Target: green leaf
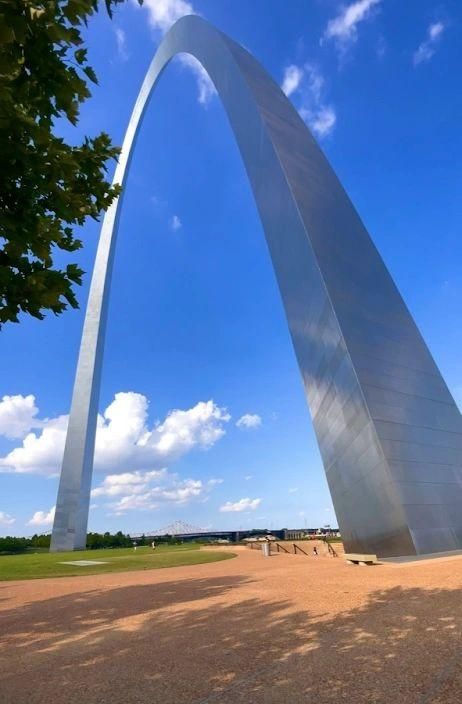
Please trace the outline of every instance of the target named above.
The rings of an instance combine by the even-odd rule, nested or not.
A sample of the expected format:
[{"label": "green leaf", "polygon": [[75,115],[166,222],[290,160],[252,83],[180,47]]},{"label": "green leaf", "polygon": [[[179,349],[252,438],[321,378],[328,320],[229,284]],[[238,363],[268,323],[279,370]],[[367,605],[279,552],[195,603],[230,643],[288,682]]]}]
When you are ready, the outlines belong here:
[{"label": "green leaf", "polygon": [[96,75],[93,69],[89,66],[88,66],[83,69],[84,72],[87,76],[93,83],[98,84],[98,80]]},{"label": "green leaf", "polygon": [[[99,8],[96,0],[0,0],[0,239],[0,324],[18,321],[25,314],[42,320],[47,310],[59,315],[69,307],[78,306],[74,288],[81,285],[83,272],[75,262],[67,261],[61,270],[53,264],[57,251],[70,254],[83,246],[81,240],[75,236],[75,225],[83,225],[87,217],[98,218],[120,193],[120,186],[112,187],[105,177],[109,161],[117,157],[119,150],[106,134],[85,137],[81,145],[75,146],[75,138],[68,141],[54,133],[57,119],[67,118],[73,125],[77,123],[81,103],[90,97],[90,83],[97,83],[97,77],[87,62],[87,52],[81,32],[87,21]],[[108,0],[106,4],[109,11],[118,4],[118,0]]]}]

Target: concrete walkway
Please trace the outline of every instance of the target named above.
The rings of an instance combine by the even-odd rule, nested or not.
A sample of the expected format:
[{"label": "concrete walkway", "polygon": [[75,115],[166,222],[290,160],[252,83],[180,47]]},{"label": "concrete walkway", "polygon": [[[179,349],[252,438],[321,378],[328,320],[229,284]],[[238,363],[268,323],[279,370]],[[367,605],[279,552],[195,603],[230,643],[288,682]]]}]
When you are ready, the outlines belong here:
[{"label": "concrete walkway", "polygon": [[291,704],[375,703],[406,704],[459,704],[462,700],[462,557],[395,566],[390,564],[367,568],[347,566],[341,559],[279,555],[265,559],[256,551],[237,548],[237,559],[210,564],[151,571],[0,583],[0,704]]}]

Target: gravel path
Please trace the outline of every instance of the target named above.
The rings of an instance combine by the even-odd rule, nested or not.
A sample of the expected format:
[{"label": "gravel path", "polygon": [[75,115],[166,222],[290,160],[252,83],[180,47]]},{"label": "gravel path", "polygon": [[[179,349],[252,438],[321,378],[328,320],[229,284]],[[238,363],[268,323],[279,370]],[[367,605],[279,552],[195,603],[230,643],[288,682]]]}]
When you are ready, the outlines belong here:
[{"label": "gravel path", "polygon": [[348,566],[340,559],[279,555],[264,559],[257,551],[235,548],[237,559],[209,564],[152,571],[0,583],[0,704],[321,704],[345,702],[353,704],[459,704],[462,700],[462,556],[403,565],[383,565],[368,568]]}]

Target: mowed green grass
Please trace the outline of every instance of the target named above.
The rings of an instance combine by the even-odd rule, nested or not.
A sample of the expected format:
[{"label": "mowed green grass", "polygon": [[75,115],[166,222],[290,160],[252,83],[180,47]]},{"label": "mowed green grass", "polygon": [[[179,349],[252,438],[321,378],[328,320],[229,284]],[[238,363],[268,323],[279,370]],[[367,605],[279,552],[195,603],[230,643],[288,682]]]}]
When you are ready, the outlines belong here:
[{"label": "mowed green grass", "polygon": [[[138,547],[136,551],[132,548],[92,550],[73,552],[51,553],[32,553],[0,556],[0,581],[5,581],[93,574],[139,570],[146,570],[207,563],[233,558],[233,553],[216,550],[201,550],[199,546],[190,544],[176,546],[157,546],[154,552],[151,547]],[[77,566],[62,563],[79,560],[93,560],[104,561],[105,565]]]}]

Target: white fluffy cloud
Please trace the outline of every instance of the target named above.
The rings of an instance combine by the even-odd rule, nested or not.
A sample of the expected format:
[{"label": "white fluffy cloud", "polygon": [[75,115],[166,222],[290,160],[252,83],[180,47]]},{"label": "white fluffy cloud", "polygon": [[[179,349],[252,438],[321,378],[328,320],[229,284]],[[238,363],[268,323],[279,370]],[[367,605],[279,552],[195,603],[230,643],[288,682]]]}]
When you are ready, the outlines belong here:
[{"label": "white fluffy cloud", "polygon": [[225,481],[221,478],[213,478],[209,480],[208,480],[207,484],[211,487],[219,485],[223,483]]},{"label": "white fluffy cloud", "polygon": [[18,395],[11,396],[5,395],[0,402],[0,435],[4,436],[11,439],[24,437],[27,432],[41,423],[36,418],[38,410],[35,404],[35,397],[31,394],[26,396]]},{"label": "white fluffy cloud", "polygon": [[37,526],[42,527],[51,526],[53,522],[55,513],[55,505],[48,511],[39,511],[35,512],[31,519],[26,524],[32,526]]},{"label": "white fluffy cloud", "polygon": [[[177,474],[168,472],[165,468],[160,470],[125,472],[121,474],[107,475],[102,482],[91,491],[91,499],[99,498],[98,507],[106,509],[110,514],[121,515],[132,510],[154,510],[165,504],[169,504],[179,506],[187,504],[194,500],[202,500],[207,499],[214,487],[223,481],[219,479],[211,479],[205,482],[198,479],[181,479]],[[55,506],[48,511],[36,511],[27,524],[33,526],[50,526],[54,520]],[[0,524],[2,514],[0,511]]]},{"label": "white fluffy cloud", "polygon": [[[224,424],[230,420],[229,414],[212,401],[201,401],[188,410],[173,410],[163,420],[149,427],[147,422],[148,412],[148,400],[144,395],[133,392],[121,392],[116,394],[113,401],[98,418],[95,453],[95,470],[113,474],[122,472],[142,470],[146,471],[159,470],[194,449],[212,447],[225,433]],[[68,420],[68,415],[40,421],[41,431],[27,433],[21,445],[0,459],[0,471],[52,475],[59,473],[63,453]]]},{"label": "white fluffy cloud", "polygon": [[182,228],[182,223],[178,215],[174,215],[170,218],[169,225],[170,229],[175,232],[176,231]]},{"label": "white fluffy cloud", "polygon": [[257,414],[245,414],[237,420],[236,425],[238,428],[242,428],[251,429],[261,426],[262,422],[261,417]]},{"label": "white fluffy cloud", "polygon": [[413,55],[413,64],[416,66],[431,59],[436,51],[438,45],[441,40],[445,27],[444,23],[440,21],[432,24],[428,27],[426,40],[421,43]]},{"label": "white fluffy cloud", "polygon": [[181,17],[185,15],[194,14],[193,5],[185,0],[144,0],[143,7],[148,11],[149,21],[152,27],[159,30],[164,33]]},{"label": "white fluffy cloud", "polygon": [[281,87],[283,91],[288,97],[295,91],[299,88],[301,81],[303,77],[303,69],[295,65],[290,65],[285,68],[284,72],[283,81]]},{"label": "white fluffy cloud", "polygon": [[326,39],[332,39],[336,42],[338,47],[343,51],[350,45],[356,41],[358,32],[357,27],[359,23],[364,21],[373,15],[373,11],[381,2],[381,0],[358,0],[343,8],[340,14],[329,21],[323,36]]},{"label": "white fluffy cloud", "polygon": [[126,44],[126,34],[124,30],[119,27],[115,27],[114,30],[119,58],[123,61],[127,61],[129,57]]},{"label": "white fluffy cloud", "polygon": [[4,457],[0,459],[0,471],[8,472],[29,473],[55,475],[59,473],[63,453],[68,420],[68,416],[61,416],[43,422],[43,429],[39,432],[29,432],[23,440],[21,446],[15,448]]},{"label": "white fluffy cloud", "polygon": [[[185,0],[144,0],[143,7],[148,13],[149,23],[153,29],[159,31],[163,34],[179,19],[183,16],[193,14],[197,14],[194,9],[192,4]],[[200,63],[193,56],[186,54],[182,54],[177,57],[181,64],[192,71],[195,76],[198,87],[198,102],[205,106],[216,93],[215,88],[207,73]]]},{"label": "white fluffy cloud", "polygon": [[131,509],[155,509],[162,503],[169,502],[179,505],[189,503],[192,499],[201,497],[204,491],[204,486],[201,480],[186,479],[177,482],[166,487],[157,486],[142,494],[127,495],[122,497],[113,507],[115,511],[122,512]]},{"label": "white fluffy cloud", "polygon": [[114,497],[126,494],[141,494],[147,491],[151,482],[156,481],[163,481],[168,477],[166,469],[143,472],[141,471],[129,472],[125,472],[121,474],[107,475],[99,486],[93,489],[90,494],[92,498],[104,496],[105,497]]},{"label": "white fluffy cloud", "polygon": [[2,511],[0,511],[0,525],[7,525],[5,526],[11,525],[17,520],[8,514]]},{"label": "white fluffy cloud", "polygon": [[333,108],[329,106],[322,106],[321,108],[313,113],[312,111],[303,109],[300,110],[300,114],[304,120],[308,123],[314,132],[321,137],[330,133],[334,126],[336,121],[336,114]]},{"label": "white fluffy cloud", "polygon": [[220,512],[240,512],[249,511],[257,509],[261,502],[261,498],[249,499],[251,498],[243,498],[236,502],[231,502],[229,501],[220,507]]},{"label": "white fluffy cloud", "polygon": [[127,472],[121,474],[107,475],[101,484],[92,490],[91,495],[92,499],[96,497],[103,500],[110,500],[103,505],[113,513],[120,515],[131,510],[154,510],[163,504],[183,505],[195,500],[205,500],[213,489],[224,480],[218,479],[211,479],[206,482],[196,479],[180,479],[177,474],[170,473],[165,469],[160,470]]},{"label": "white fluffy cloud", "polygon": [[178,59],[183,66],[191,70],[195,76],[198,90],[198,102],[205,107],[216,93],[215,87],[209,76],[200,62],[196,58],[189,54],[179,54]]},{"label": "white fluffy cloud", "polygon": [[281,87],[287,96],[294,95],[296,105],[300,115],[318,137],[325,137],[333,130],[336,120],[336,114],[334,108],[330,105],[325,103],[324,97],[325,85],[324,78],[316,67],[308,62],[302,66],[289,65],[285,70]]}]

